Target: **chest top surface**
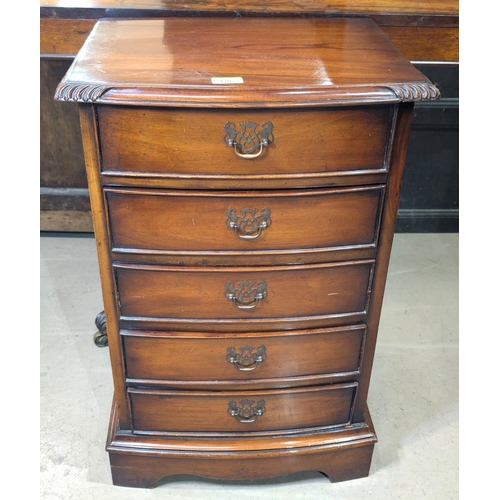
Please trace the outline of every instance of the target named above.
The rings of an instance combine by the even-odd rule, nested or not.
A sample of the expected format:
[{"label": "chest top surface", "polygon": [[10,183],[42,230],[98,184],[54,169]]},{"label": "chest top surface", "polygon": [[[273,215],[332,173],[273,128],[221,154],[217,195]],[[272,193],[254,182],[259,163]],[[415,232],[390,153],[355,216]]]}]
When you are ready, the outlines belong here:
[{"label": "chest top surface", "polygon": [[439,92],[394,46],[372,20],[340,18],[320,19],[254,18],[171,18],[138,20],[102,20],[97,23],[56,92],[56,100],[164,106],[242,107],[338,105],[351,103],[394,102],[438,99]]}]

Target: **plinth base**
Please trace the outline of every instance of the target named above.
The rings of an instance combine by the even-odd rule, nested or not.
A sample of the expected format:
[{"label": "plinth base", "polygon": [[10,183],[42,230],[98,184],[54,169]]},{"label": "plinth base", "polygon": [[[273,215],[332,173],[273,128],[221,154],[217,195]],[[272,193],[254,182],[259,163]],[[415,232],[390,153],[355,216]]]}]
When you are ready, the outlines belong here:
[{"label": "plinth base", "polygon": [[237,438],[233,435],[208,437],[204,436],[146,436],[120,430],[115,409],[113,407],[107,446],[111,467],[113,483],[120,486],[152,488],[164,477],[176,474],[190,474],[214,479],[231,480],[244,480],[270,478],[303,471],[318,471],[326,475],[332,483],[368,476],[374,445],[378,441],[367,409],[365,422],[341,428],[333,428],[316,432],[311,430],[299,432],[255,436],[247,434]]}]

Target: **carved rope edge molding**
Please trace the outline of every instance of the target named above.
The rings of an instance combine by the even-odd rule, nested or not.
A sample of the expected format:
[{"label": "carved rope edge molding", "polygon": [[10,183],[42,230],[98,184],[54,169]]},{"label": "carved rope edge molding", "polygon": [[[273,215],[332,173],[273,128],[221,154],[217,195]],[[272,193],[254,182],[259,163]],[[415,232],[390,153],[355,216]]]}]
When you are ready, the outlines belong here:
[{"label": "carved rope edge molding", "polygon": [[57,91],[56,96],[57,100],[68,101],[73,101],[94,102],[104,94],[108,90],[113,87],[103,85],[73,84],[63,84]]},{"label": "carved rope edge molding", "polygon": [[402,102],[409,102],[427,100],[436,100],[440,99],[441,95],[439,90],[436,86],[429,82],[424,83],[414,84],[392,85],[388,86]]},{"label": "carved rope edge molding", "polygon": [[[93,103],[104,95],[107,91],[117,88],[112,86],[102,85],[76,84],[62,84],[56,91],[55,100],[66,101],[75,101]],[[385,87],[390,89],[401,102],[409,102],[427,100],[438,100],[441,96],[439,89],[433,84],[429,82],[422,82],[424,83],[412,84],[388,85]]]}]

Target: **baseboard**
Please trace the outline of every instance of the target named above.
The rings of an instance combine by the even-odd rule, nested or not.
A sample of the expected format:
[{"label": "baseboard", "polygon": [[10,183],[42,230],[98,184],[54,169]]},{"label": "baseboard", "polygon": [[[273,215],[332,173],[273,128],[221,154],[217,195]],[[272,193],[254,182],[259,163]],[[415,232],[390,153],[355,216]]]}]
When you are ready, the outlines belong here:
[{"label": "baseboard", "polygon": [[459,209],[399,209],[397,218],[396,229],[396,233],[459,233]]}]

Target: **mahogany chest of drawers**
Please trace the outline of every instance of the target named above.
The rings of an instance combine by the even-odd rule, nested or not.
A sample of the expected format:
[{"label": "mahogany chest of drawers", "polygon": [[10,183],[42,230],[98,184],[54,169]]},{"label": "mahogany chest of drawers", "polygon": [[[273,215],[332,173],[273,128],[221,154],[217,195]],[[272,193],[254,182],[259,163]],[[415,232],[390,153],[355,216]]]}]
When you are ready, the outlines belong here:
[{"label": "mahogany chest of drawers", "polygon": [[99,21],[56,92],[56,99],[79,102],[115,393],[107,446],[115,485],[151,487],[164,476],[181,473],[228,479],[264,478],[305,470],[320,470],[334,482],[368,475],[376,437],[366,404],[414,100],[439,99],[439,91],[403,57],[369,19],[178,19]]}]

